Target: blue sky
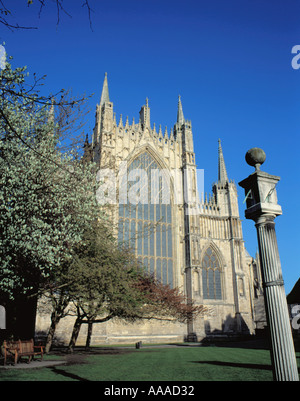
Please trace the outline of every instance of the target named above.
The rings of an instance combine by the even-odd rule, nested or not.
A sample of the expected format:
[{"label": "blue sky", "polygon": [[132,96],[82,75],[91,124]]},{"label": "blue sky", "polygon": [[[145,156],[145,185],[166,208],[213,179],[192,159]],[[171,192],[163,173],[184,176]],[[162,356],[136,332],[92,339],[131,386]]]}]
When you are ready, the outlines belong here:
[{"label": "blue sky", "polygon": [[[217,178],[218,138],[221,138],[228,176],[237,183],[254,171],[245,161],[244,157],[247,150],[253,147],[262,147],[268,156],[262,169],[281,178],[276,190],[284,214],[276,219],[276,229],[286,291],[290,291],[300,275],[298,250],[300,218],[298,208],[300,198],[299,181],[299,131],[298,120],[300,101],[300,71],[292,68],[292,46],[300,45],[299,0],[208,0],[153,0],[143,1],[131,0],[91,1],[93,31],[90,27],[86,9],[81,7],[82,0],[64,0],[65,8],[73,18],[61,13],[58,26],[55,3],[49,1],[39,17],[37,0],[28,9],[26,0],[6,0],[6,6],[12,10],[10,21],[39,29],[11,31],[0,25],[0,41],[4,42],[7,53],[14,57],[13,67],[27,65],[30,74],[47,75],[43,93],[54,93],[63,88],[72,88],[75,94],[94,94],[89,103],[91,110],[86,129],[92,131],[95,107],[100,98],[104,74],[108,72],[109,92],[118,120],[121,114],[137,121],[140,108],[148,97],[151,110],[151,123],[168,127],[169,133],[176,120],[178,97],[180,93],[185,117],[192,121],[197,167],[205,170],[205,190],[210,193],[212,184]],[[238,187],[240,210],[247,251],[254,256],[257,249],[255,222],[244,219],[243,189]]]}]

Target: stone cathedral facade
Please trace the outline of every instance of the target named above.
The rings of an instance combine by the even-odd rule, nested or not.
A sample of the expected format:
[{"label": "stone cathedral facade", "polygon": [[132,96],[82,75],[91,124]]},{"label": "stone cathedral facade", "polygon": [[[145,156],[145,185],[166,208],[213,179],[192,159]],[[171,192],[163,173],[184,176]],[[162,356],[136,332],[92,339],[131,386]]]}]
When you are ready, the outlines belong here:
[{"label": "stone cathedral facade", "polygon": [[[130,123],[121,117],[117,123],[109,93],[107,76],[105,75],[100,103],[96,107],[96,120],[91,144],[86,147],[90,152],[92,159],[96,162],[104,183],[110,182],[109,173],[119,174],[119,184],[114,194],[116,202],[110,202],[111,220],[118,240],[130,246],[138,258],[156,278],[178,288],[198,304],[209,307],[209,312],[186,325],[179,323],[149,321],[132,324],[112,320],[104,324],[94,325],[92,343],[130,343],[138,341],[153,342],[166,342],[201,339],[211,335],[224,334],[232,335],[253,334],[256,328],[257,278],[253,266],[253,260],[245,249],[239,212],[236,185],[228,179],[220,140],[218,144],[218,170],[211,194],[207,197],[199,197],[197,187],[197,176],[194,143],[191,121],[185,119],[180,96],[178,102],[177,119],[170,133],[151,123],[148,99],[141,108],[138,121]],[[65,337],[66,323],[64,318],[56,333],[57,337]],[[84,326],[79,339],[85,340]],[[130,192],[138,195],[132,203]],[[167,181],[168,192],[164,193],[164,186]]]}]

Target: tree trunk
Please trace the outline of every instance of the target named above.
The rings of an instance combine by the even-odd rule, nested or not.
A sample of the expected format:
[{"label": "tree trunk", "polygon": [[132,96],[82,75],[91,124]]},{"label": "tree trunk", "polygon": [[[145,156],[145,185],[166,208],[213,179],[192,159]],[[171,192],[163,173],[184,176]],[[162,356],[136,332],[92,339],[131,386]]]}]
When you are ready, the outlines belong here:
[{"label": "tree trunk", "polygon": [[68,348],[68,352],[73,352],[73,350],[75,346],[80,330],[82,322],[82,318],[81,317],[77,317],[73,327],[73,329],[70,341]]},{"label": "tree trunk", "polygon": [[93,325],[93,321],[89,321],[88,324],[87,334],[86,341],[86,349],[87,351],[90,347],[92,334]]},{"label": "tree trunk", "polygon": [[65,315],[65,311],[69,303],[69,298],[65,295],[64,291],[61,291],[58,300],[52,292],[51,295],[52,305],[53,307],[51,317],[51,323],[47,337],[45,349],[46,354],[47,353],[49,352],[52,345],[53,340],[56,329],[57,326],[59,322]]},{"label": "tree trunk", "polygon": [[53,312],[51,316],[51,324],[48,333],[45,348],[45,353],[48,353],[50,350],[54,336],[56,328],[61,318],[57,313]]}]

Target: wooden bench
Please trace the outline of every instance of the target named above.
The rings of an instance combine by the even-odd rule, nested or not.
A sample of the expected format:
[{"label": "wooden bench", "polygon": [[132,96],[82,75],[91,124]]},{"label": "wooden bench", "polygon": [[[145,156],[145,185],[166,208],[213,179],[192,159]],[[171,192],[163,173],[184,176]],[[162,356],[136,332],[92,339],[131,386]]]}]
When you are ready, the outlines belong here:
[{"label": "wooden bench", "polygon": [[33,339],[30,340],[4,341],[3,345],[4,355],[4,365],[6,365],[7,359],[12,358],[15,365],[19,361],[21,357],[25,356],[28,357],[28,362],[29,364],[34,356],[40,356],[41,360],[43,359],[44,350],[44,346],[35,346]]}]

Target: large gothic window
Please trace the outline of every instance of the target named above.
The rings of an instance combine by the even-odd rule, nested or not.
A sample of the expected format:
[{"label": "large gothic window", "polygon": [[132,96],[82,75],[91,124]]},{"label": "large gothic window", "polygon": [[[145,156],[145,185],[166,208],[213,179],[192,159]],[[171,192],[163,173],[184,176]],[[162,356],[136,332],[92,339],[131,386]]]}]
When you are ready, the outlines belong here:
[{"label": "large gothic window", "polygon": [[140,155],[128,166],[125,184],[127,191],[126,202],[119,203],[119,242],[127,244],[134,250],[138,258],[155,277],[165,284],[174,285],[173,263],[172,215],[169,184],[166,180],[162,170],[149,153],[145,152]]},{"label": "large gothic window", "polygon": [[214,251],[209,247],[206,251],[202,261],[202,275],[203,295],[203,299],[213,299],[217,300],[222,299],[221,273],[221,268],[218,260]]}]

